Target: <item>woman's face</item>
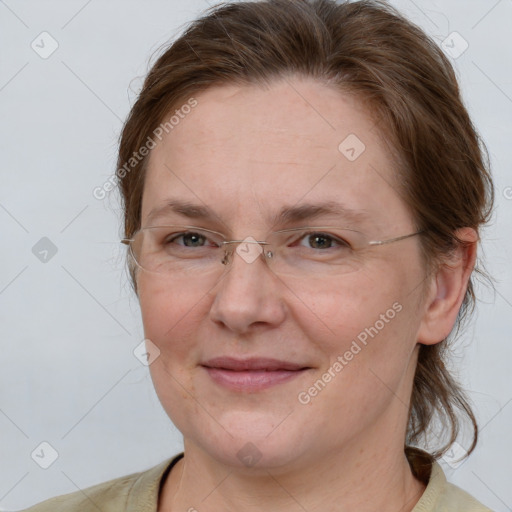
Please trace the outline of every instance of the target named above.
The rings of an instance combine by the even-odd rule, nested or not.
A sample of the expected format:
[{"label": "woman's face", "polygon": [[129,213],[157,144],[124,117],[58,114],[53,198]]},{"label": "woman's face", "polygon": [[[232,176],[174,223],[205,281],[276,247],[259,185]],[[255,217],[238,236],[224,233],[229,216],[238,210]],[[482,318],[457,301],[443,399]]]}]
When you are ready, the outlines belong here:
[{"label": "woman's face", "polygon": [[[161,352],[149,367],[156,391],[167,414],[184,435],[186,449],[193,447],[229,465],[272,467],[307,464],[341,451],[371,450],[383,440],[403,448],[409,401],[417,353],[417,336],[423,312],[421,297],[426,276],[421,263],[419,237],[413,237],[362,252],[353,271],[322,277],[287,278],[274,274],[261,257],[248,261],[235,251],[228,267],[219,263],[219,273],[214,279],[194,271],[166,276],[139,271],[138,288],[145,335]],[[197,105],[167,133],[151,152],[142,203],[142,225],[185,224],[223,232],[230,240],[265,239],[269,230],[306,226],[346,226],[363,231],[372,241],[396,237],[415,232],[410,213],[397,193],[393,163],[375,125],[359,102],[311,79],[297,79],[275,82],[270,88],[218,86],[196,96]],[[306,205],[324,206],[330,201],[361,214],[349,216],[340,212],[276,223],[271,220],[284,208]],[[162,217],[148,219],[149,214],[174,199],[211,209],[210,216],[199,218],[169,211]],[[251,358],[268,358],[280,361],[266,373],[242,366]],[[242,362],[237,371],[231,368],[233,361],[212,363],[212,359],[229,357]]]}]

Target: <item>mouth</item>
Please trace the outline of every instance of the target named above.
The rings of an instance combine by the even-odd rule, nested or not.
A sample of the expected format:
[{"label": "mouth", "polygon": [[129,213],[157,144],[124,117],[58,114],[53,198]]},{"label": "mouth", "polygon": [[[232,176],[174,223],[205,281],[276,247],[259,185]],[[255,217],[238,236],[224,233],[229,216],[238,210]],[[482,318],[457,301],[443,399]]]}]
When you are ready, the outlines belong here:
[{"label": "mouth", "polygon": [[237,391],[254,392],[269,388],[282,383],[287,382],[301,375],[312,367],[308,366],[281,360],[266,358],[262,358],[238,359],[226,357],[219,357],[207,361],[201,365],[207,372],[212,380],[218,384],[229,389]]}]

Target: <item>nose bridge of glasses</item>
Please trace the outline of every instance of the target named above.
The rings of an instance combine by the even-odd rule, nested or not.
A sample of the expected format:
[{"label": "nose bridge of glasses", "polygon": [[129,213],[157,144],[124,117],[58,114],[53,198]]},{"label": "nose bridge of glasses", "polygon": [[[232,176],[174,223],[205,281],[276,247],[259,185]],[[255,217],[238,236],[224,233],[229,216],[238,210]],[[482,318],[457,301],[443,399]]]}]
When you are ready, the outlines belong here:
[{"label": "nose bridge of glasses", "polygon": [[228,240],[223,242],[223,247],[225,248],[225,252],[222,264],[226,265],[232,260],[235,253],[247,263],[252,263],[262,254],[264,255],[264,259],[266,260],[273,257],[273,252],[270,248],[270,242],[266,241],[259,241],[249,236],[242,240]]}]

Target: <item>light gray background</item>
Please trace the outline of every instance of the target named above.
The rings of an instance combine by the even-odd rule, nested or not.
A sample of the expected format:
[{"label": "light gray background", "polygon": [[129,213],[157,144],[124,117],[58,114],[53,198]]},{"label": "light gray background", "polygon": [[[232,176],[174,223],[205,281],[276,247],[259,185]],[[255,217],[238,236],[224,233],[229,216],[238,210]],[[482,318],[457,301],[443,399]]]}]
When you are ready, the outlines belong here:
[{"label": "light gray background", "polygon": [[[99,202],[91,191],[105,182],[115,170],[116,144],[122,123],[142,82],[151,53],[210,5],[204,0],[179,1],[73,0],[69,1],[0,0],[0,142],[1,168],[0,211],[1,238],[0,307],[2,337],[0,367],[0,509],[17,510],[54,495],[74,491],[105,480],[150,467],[182,450],[181,436],[165,415],[153,390],[148,371],[131,352],[144,339],[138,305],[128,285],[119,244],[121,217],[116,193]],[[442,461],[448,478],[497,511],[512,510],[511,464],[512,388],[510,379],[512,295],[510,262],[512,207],[511,141],[512,97],[511,0],[454,0],[448,1],[398,0],[391,2],[440,42],[455,30],[470,44],[466,51],[454,61],[467,107],[490,150],[496,187],[497,210],[491,226],[484,234],[484,249],[488,270],[495,276],[497,293],[482,288],[476,318],[459,342],[455,363],[475,405],[482,430],[480,445],[468,461],[456,468]],[[30,45],[45,30],[60,44],[53,55],[43,60]],[[44,471],[30,455],[45,440],[59,453],[56,461]],[[57,253],[44,264],[31,250],[45,236],[57,247]]]}]

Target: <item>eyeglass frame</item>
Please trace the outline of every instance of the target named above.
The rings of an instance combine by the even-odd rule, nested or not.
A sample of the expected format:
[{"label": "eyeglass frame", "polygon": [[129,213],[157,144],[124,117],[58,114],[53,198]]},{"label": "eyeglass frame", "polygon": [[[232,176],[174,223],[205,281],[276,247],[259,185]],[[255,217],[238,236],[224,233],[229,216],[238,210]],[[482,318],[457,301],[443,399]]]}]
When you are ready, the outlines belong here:
[{"label": "eyeglass frame", "polygon": [[[195,226],[178,225],[174,225],[151,226],[146,226],[135,231],[131,239],[123,238],[119,242],[129,246],[131,254],[137,266],[147,272],[159,274],[159,272],[146,269],[140,265],[133,253],[133,249],[131,244],[135,241],[135,236],[140,232],[146,229],[156,228],[179,227],[209,232],[224,237],[222,233],[212,230]],[[423,234],[426,230],[420,230],[413,233],[402,235],[388,239],[380,240],[372,240],[367,242],[366,246],[380,246],[395,242],[418,235]],[[270,234],[305,230],[338,229],[357,232],[361,231],[349,228],[333,226],[303,226],[305,227],[290,228],[273,231]],[[271,243],[266,241],[246,240],[223,240],[222,246],[237,243],[256,243],[260,245],[271,245]],[[224,266],[228,264],[228,257],[235,251],[230,251],[226,249],[224,252],[224,256],[221,262]],[[262,252],[266,259],[271,259],[274,255],[272,251]]]}]

